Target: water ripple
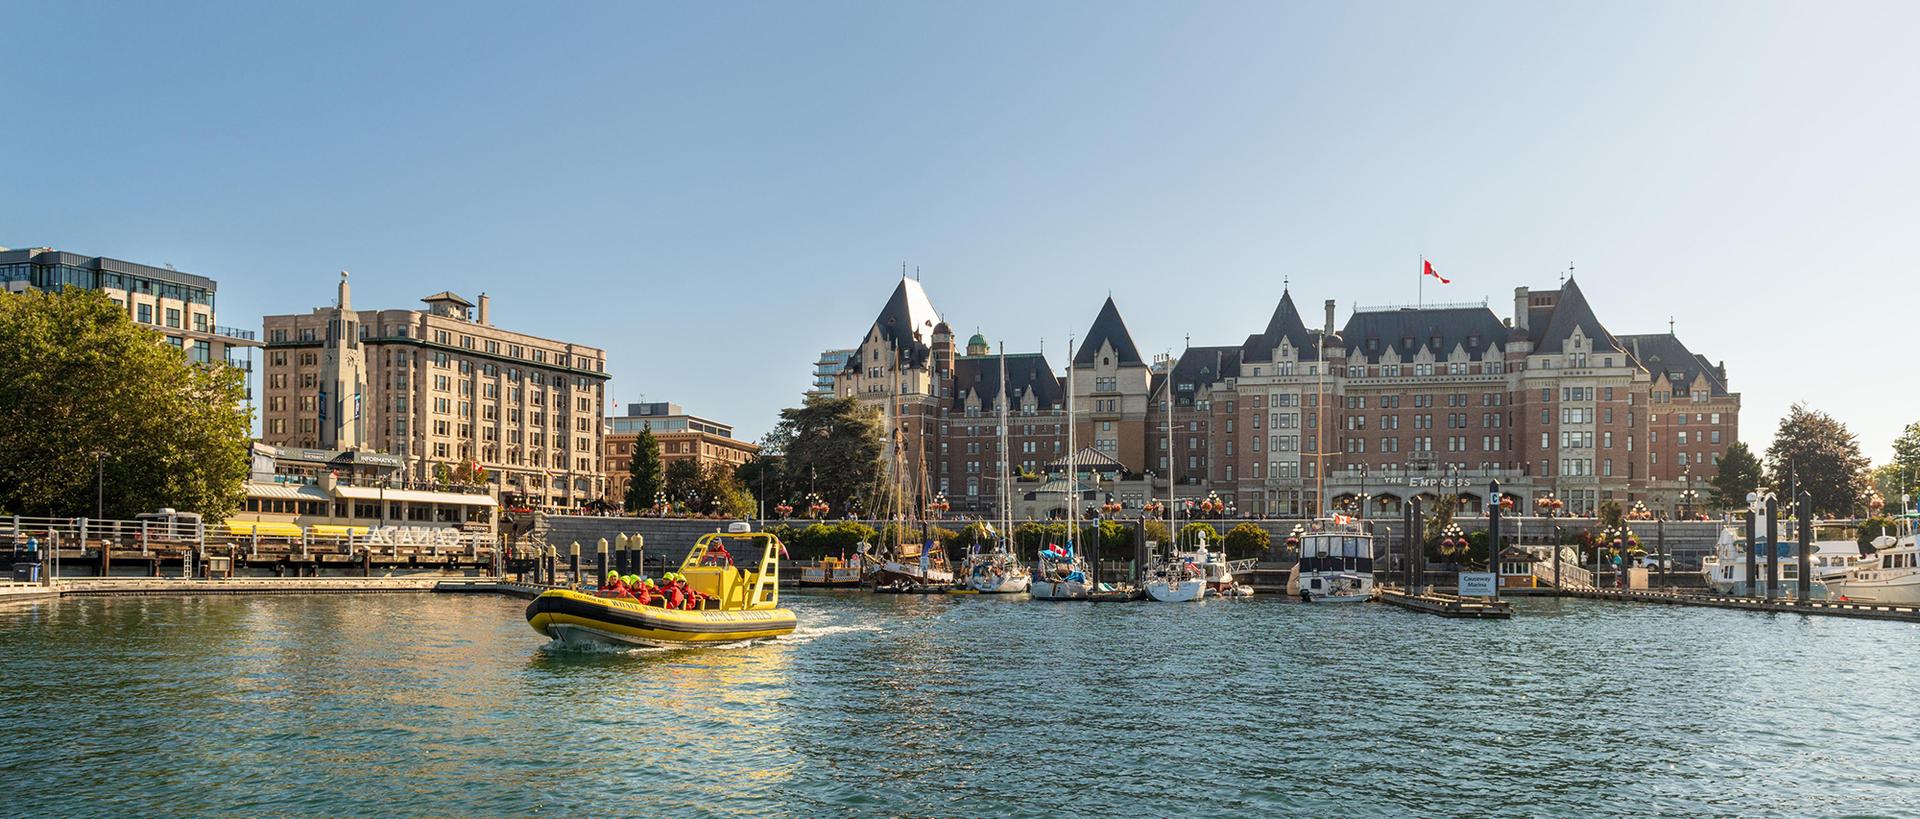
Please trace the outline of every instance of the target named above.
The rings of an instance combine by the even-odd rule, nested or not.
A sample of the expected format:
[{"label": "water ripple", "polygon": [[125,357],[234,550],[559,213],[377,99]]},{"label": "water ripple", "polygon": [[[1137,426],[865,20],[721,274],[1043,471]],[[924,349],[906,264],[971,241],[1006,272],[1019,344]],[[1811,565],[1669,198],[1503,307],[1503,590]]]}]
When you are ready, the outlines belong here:
[{"label": "water ripple", "polygon": [[1039,604],[1005,599],[825,594],[788,596],[804,625],[793,637],[721,650],[586,652],[555,649],[525,626],[519,601],[427,595],[65,600],[0,608],[0,781],[11,783],[9,815],[460,815],[609,814],[1164,815],[1888,815],[1920,812],[1920,780],[1901,762],[1920,735],[1920,651],[1912,625],[1574,601],[1523,601],[1511,623],[1457,623],[1376,607],[1311,607],[1271,599],[1178,606]]}]

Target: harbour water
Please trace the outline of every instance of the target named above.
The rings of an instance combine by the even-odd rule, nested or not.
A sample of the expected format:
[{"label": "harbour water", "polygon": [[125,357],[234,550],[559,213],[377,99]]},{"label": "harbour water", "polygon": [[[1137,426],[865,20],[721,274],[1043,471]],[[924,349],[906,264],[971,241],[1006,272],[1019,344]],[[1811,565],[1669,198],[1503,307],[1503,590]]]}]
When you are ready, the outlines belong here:
[{"label": "harbour water", "polygon": [[1375,605],[1307,606],[1273,599],[1182,605],[1045,604],[988,598],[790,594],[803,628],[790,639],[724,650],[554,653],[523,622],[523,602],[498,596],[395,595],[78,599],[0,607],[0,771],[10,815],[381,815],[750,813],[760,815],[1135,815],[1656,814],[1779,815],[1908,814],[1920,811],[1920,776],[1907,761],[1920,734],[1920,629],[1911,624],[1569,600],[1521,600],[1511,622],[1454,622]]}]

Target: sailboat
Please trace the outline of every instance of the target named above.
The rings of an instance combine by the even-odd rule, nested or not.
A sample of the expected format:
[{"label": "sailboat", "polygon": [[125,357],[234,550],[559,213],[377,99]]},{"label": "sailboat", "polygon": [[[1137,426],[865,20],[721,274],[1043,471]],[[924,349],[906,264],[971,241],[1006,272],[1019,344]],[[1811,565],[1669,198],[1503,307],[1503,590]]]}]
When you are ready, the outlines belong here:
[{"label": "sailboat", "polygon": [[1177,506],[1174,497],[1176,456],[1173,447],[1173,402],[1172,360],[1169,354],[1168,375],[1165,391],[1168,463],[1168,531],[1172,542],[1165,547],[1164,553],[1158,554],[1145,573],[1144,591],[1148,599],[1157,602],[1196,602],[1205,599],[1207,587],[1204,565],[1206,561],[1207,547],[1204,533],[1198,533],[1200,562],[1195,563],[1191,555],[1183,554],[1178,547],[1179,533],[1176,522]]},{"label": "sailboat", "polygon": [[[910,478],[905,463],[899,404],[900,387],[899,380],[900,364],[896,362],[892,395],[889,406],[892,417],[891,443],[893,468],[889,502],[891,508],[893,543],[886,549],[872,578],[874,591],[885,593],[941,593],[952,587],[954,580],[944,547],[929,537],[908,542],[909,533],[926,533],[913,511],[925,502],[924,487],[915,479],[917,503],[910,504],[905,501],[905,482]],[[924,465],[924,449],[919,461]]]},{"label": "sailboat", "polygon": [[[1078,508],[1081,502],[1077,464],[1076,434],[1074,419],[1074,380],[1069,362],[1067,400],[1067,431],[1068,435],[1066,487],[1065,491],[1068,528],[1064,546],[1050,543],[1039,552],[1029,594],[1035,599],[1052,600],[1087,600],[1093,587],[1092,574],[1086,562],[1076,549],[1077,521]],[[1068,362],[1073,360],[1073,340],[1070,336],[1068,344]]]},{"label": "sailboat", "polygon": [[1001,499],[1002,527],[998,533],[989,530],[990,550],[970,552],[964,573],[965,591],[981,594],[1016,594],[1029,592],[1031,575],[1015,553],[1012,537],[1014,528],[1012,523],[1010,449],[1008,445],[1008,406],[1009,398],[1003,342],[1000,349],[999,414],[1000,495]]}]

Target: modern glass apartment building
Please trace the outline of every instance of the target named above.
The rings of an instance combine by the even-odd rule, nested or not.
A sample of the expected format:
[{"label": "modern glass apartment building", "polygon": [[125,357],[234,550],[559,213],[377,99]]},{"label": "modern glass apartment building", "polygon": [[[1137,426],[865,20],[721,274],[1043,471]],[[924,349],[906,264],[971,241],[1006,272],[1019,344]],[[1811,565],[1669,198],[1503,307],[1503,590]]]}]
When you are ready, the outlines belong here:
[{"label": "modern glass apartment building", "polygon": [[858,350],[851,349],[830,349],[822,352],[814,367],[812,388],[808,391],[808,395],[832,396],[835,392],[836,377],[845,367]]},{"label": "modern glass apartment building", "polygon": [[217,325],[215,315],[217,283],[209,278],[175,270],[104,257],[93,257],[46,248],[0,249],[0,286],[13,293],[33,289],[52,291],[68,286],[104,292],[139,324],[152,328],[196,363],[223,362],[251,373],[252,361],[251,349],[260,346],[254,331]]}]

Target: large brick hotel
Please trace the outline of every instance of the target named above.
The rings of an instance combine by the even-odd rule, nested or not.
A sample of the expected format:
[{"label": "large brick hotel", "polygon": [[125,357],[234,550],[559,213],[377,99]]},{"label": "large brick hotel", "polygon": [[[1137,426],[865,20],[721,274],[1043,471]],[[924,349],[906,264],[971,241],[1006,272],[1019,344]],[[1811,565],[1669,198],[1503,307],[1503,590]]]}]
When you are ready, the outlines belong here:
[{"label": "large brick hotel", "polygon": [[[1006,355],[1012,471],[1060,475],[1066,454],[1067,377],[1072,380],[1084,499],[1089,503],[1114,499],[1135,511],[1149,499],[1166,499],[1171,471],[1175,496],[1187,501],[1215,494],[1242,515],[1307,515],[1364,498],[1369,514],[1395,514],[1410,497],[1459,493],[1470,510],[1480,510],[1492,479],[1524,509],[1550,492],[1565,502],[1565,514],[1588,514],[1609,498],[1679,515],[1716,472],[1719,456],[1738,436],[1739,395],[1729,391],[1724,365],[1711,363],[1669,334],[1616,335],[1598,318],[1575,280],[1554,289],[1516,288],[1511,316],[1502,318],[1486,303],[1357,309],[1340,328],[1330,299],[1319,328],[1308,327],[1289,292],[1281,293],[1268,325],[1236,344],[1187,347],[1172,357],[1145,358],[1111,297],[1101,305],[1062,374],[1042,352]],[[885,412],[916,496],[945,493],[956,513],[998,512],[997,418],[1002,359],[978,333],[961,348],[918,281],[903,278],[836,378],[833,392],[859,399]],[[1015,482],[1015,511],[1063,506],[1046,495],[1067,483]],[[1165,421],[1169,396],[1173,400],[1171,449]]]}]

